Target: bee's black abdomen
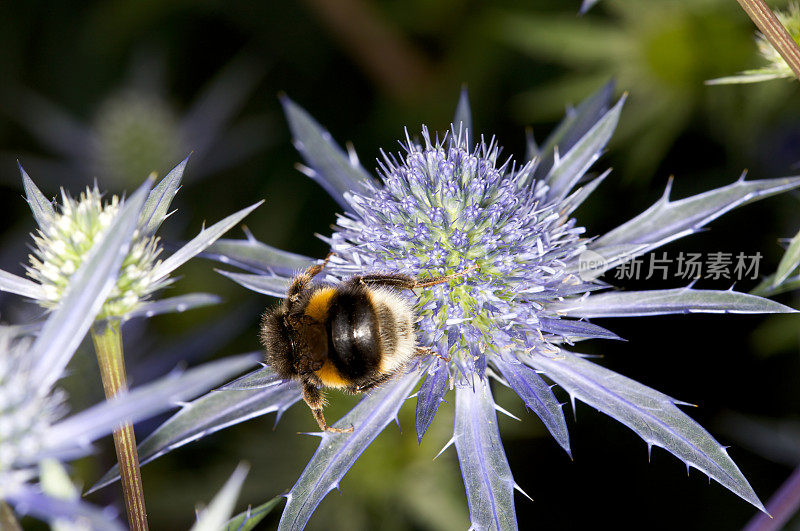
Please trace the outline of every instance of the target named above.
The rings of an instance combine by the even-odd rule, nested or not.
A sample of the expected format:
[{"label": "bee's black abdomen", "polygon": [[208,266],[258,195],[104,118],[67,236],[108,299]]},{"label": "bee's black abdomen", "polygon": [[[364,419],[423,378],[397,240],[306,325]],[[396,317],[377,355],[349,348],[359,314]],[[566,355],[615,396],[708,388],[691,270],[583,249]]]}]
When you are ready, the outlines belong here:
[{"label": "bee's black abdomen", "polygon": [[356,383],[367,377],[371,377],[380,365],[380,338],[377,317],[365,290],[355,289],[349,289],[338,292],[331,304],[328,323],[330,341],[329,358],[343,376]]}]

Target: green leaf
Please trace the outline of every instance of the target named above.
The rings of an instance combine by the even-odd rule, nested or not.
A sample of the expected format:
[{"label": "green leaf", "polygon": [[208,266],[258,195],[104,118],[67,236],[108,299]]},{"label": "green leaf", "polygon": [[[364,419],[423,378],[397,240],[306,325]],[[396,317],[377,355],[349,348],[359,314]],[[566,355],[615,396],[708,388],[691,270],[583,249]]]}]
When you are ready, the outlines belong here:
[{"label": "green leaf", "polygon": [[278,496],[255,508],[250,508],[236,516],[228,522],[223,531],[250,531],[268,515],[281,501],[284,497]]},{"label": "green leaf", "polygon": [[800,231],[791,240],[787,249],[779,264],[773,280],[772,281],[772,286],[774,287],[784,282],[791,273],[800,263]]}]

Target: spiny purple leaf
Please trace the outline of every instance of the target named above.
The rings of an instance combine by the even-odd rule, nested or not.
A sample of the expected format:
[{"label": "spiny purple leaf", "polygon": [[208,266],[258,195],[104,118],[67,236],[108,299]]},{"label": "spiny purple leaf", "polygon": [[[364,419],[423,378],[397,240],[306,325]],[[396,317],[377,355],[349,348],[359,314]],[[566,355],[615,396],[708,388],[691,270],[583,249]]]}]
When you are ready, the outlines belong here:
[{"label": "spiny purple leaf", "polygon": [[67,418],[52,426],[48,434],[48,449],[67,449],[75,446],[84,447],[96,439],[109,433],[122,422],[137,422],[174,407],[176,403],[190,399],[211,388],[228,378],[239,373],[255,364],[257,359],[255,355],[250,354],[230,357],[205,364],[182,373],[173,373],[153,382],[136,388]]},{"label": "spiny purple leaf", "polygon": [[442,360],[437,359],[435,363],[436,368],[432,374],[428,373],[417,394],[416,409],[416,429],[419,443],[432,422],[447,389],[449,378],[449,368],[447,363]]},{"label": "spiny purple leaf", "polygon": [[[733,184],[676,201],[669,201],[670,184],[668,185],[664,195],[646,211],[589,244],[587,248],[600,254],[606,258],[606,270],[676,239],[695,232],[721,215],[739,206],[789,190],[800,186],[800,177],[788,177],[776,179],[747,181],[740,179]],[[618,251],[608,251],[616,247]]]},{"label": "spiny purple leaf", "polygon": [[308,175],[324,188],[339,205],[347,211],[351,211],[352,207],[345,199],[345,193],[350,192],[360,193],[365,191],[367,186],[373,179],[356,160],[352,160],[336,143],[328,132],[302,108],[286,96],[282,96],[281,101],[294,141],[295,147],[302,156],[311,171]]},{"label": "spiny purple leaf", "polygon": [[537,369],[543,372],[572,396],[603,412],[632,429],[650,446],[655,445],[665,449],[683,461],[686,465],[695,467],[759,509],[764,511],[764,507],[747,481],[725,450],[709,433],[676,406],[677,400],[563,350],[554,356],[535,354],[529,362]]},{"label": "spiny purple leaf", "polygon": [[515,485],[499,434],[494,403],[488,382],[485,378],[476,378],[473,386],[456,385],[455,421],[453,437],[466,490],[471,522],[471,529],[478,530],[494,529],[498,531],[517,528],[513,493]]},{"label": "spiny purple leaf", "polygon": [[400,408],[421,377],[421,370],[415,368],[404,375],[393,380],[373,391],[363,399],[344,417],[333,425],[339,428],[353,427],[353,433],[322,433],[319,447],[301,475],[287,496],[287,504],[283,512],[279,525],[279,531],[297,530],[303,528],[322,499],[333,489],[338,487],[339,483],[361,454],[378,435],[396,416]]},{"label": "spiny purple leaf", "polygon": [[[300,389],[295,381],[284,381],[274,375],[273,384],[252,390],[214,390],[187,404],[178,412],[165,422],[140,444],[138,449],[140,461],[143,465],[177,448],[228,427],[271,412],[282,413],[301,398]],[[119,479],[118,467],[114,466],[89,490],[88,494],[112,483]]]},{"label": "spiny purple leaf", "polygon": [[247,215],[265,201],[261,200],[254,204],[228,216],[210,227],[204,229],[194,238],[181,247],[181,248],[157,266],[153,272],[154,278],[160,279],[165,277],[181,265],[205,249],[234,226],[244,219]]},{"label": "spiny purple leaf", "polygon": [[218,304],[223,301],[220,297],[214,294],[206,293],[193,293],[189,294],[149,301],[142,304],[122,317],[122,321],[138,317],[151,317],[157,315],[168,313],[178,313],[200,307]]},{"label": "spiny purple leaf", "polygon": [[550,189],[547,194],[548,200],[559,200],[565,197],[578,182],[589,168],[597,159],[608,142],[616,128],[625,99],[624,95],[615,106],[603,115],[568,151],[559,145],[559,158],[555,160],[552,167],[545,177],[545,182],[549,185]]},{"label": "spiny purple leaf", "polygon": [[559,335],[571,339],[569,340],[596,338],[611,339],[620,340],[621,338],[614,333],[600,326],[584,321],[578,321],[541,317],[539,329],[543,332],[547,332]]},{"label": "spiny purple leaf", "polygon": [[598,121],[609,110],[615,86],[614,81],[609,81],[575,108],[568,111],[566,116],[537,152],[543,156],[534,173],[535,179],[544,179],[553,166],[555,148],[563,154],[569,151]]},{"label": "spiny purple leaf", "polygon": [[220,239],[207,248],[200,256],[213,259],[223,263],[232,265],[256,273],[276,273],[283,276],[291,276],[302,270],[306,269],[315,263],[312,258],[280,250],[263,243],[253,238],[248,238],[243,240],[225,239]]},{"label": "spiny purple leaf", "polygon": [[220,274],[230,279],[246,288],[256,292],[281,298],[285,297],[289,284],[290,279],[286,277],[251,274],[237,273],[220,270],[215,270]]},{"label": "spiny purple leaf", "polygon": [[548,430],[562,448],[571,456],[568,430],[562,406],[556,398],[548,384],[531,368],[520,363],[510,363],[503,360],[499,356],[495,356],[492,361],[508,384],[523,401],[527,408],[531,409],[542,421]]},{"label": "spiny purple leaf", "polygon": [[602,317],[622,317],[686,313],[792,313],[796,310],[768,299],[740,292],[715,290],[698,290],[687,288],[623,292],[611,292],[591,295],[587,297],[549,304],[547,309],[566,316],[591,318]]},{"label": "spiny purple leaf", "polygon": [[150,193],[141,214],[140,223],[144,235],[151,235],[155,233],[169,213],[169,208],[171,203],[178,191],[183,173],[189,157],[187,157],[168,173],[153,189]]},{"label": "spiny purple leaf", "polygon": [[4,499],[14,506],[17,512],[22,515],[31,515],[41,520],[48,521],[59,519],[82,525],[81,529],[90,529],[94,531],[123,531],[127,529],[118,521],[116,511],[112,508],[99,508],[79,500],[68,500],[52,497],[43,493],[33,486],[25,484],[18,487],[8,493],[4,493]]},{"label": "spiny purple leaf", "polygon": [[41,285],[26,278],[22,277],[0,270],[0,291],[12,293],[33,299],[43,299],[45,296],[45,292]]},{"label": "spiny purple leaf", "polygon": [[51,202],[44,196],[19,163],[18,166],[21,173],[27,201],[30,207],[38,226],[42,229],[49,225],[55,216],[55,211]]}]

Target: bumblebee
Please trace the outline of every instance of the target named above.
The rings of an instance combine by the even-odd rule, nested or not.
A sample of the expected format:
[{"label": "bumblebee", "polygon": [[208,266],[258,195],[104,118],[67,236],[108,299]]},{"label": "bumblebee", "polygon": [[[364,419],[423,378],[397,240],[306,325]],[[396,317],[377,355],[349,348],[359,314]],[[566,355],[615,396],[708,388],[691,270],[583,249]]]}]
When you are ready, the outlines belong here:
[{"label": "bumblebee", "polygon": [[352,393],[363,393],[397,376],[404,366],[415,357],[435,355],[434,350],[417,345],[414,325],[417,319],[411,302],[401,295],[401,291],[422,288],[445,282],[466,272],[422,280],[401,274],[375,274],[354,276],[336,285],[311,282],[327,265],[330,255],[325,260],[293,278],[282,303],[264,314],[260,334],[261,341],[266,350],[266,362],[281,378],[298,380],[302,387],[302,395],[322,430],[332,432],[350,432],[353,428],[340,429],[328,426],[323,415],[324,398],[322,388],[336,388]]}]

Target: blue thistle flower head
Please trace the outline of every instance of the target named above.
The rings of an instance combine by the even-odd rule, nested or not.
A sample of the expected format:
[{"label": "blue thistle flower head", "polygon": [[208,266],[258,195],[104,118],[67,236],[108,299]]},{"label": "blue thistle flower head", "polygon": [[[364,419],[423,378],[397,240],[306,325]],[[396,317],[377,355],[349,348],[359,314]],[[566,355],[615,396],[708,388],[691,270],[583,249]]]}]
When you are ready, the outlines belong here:
[{"label": "blue thistle flower head", "polygon": [[563,341],[566,334],[546,322],[559,317],[546,309],[543,303],[594,289],[595,283],[586,283],[566,265],[585,250],[584,231],[569,214],[568,202],[548,197],[548,185],[532,178],[536,166],[533,161],[518,165],[510,159],[499,160],[501,149],[493,139],[470,150],[465,146],[466,133],[453,130],[451,139],[432,140],[429,130],[423,126],[420,144],[407,137],[403,153],[398,157],[386,154],[380,168],[380,183],[368,183],[362,192],[344,194],[352,212],[340,216],[330,241],[334,255],[327,270],[339,279],[370,272],[400,272],[419,278],[452,276],[451,281],[421,290],[416,300],[420,344],[437,349],[440,356],[450,358],[451,372],[471,382],[472,376],[484,377],[489,360],[518,352],[556,352],[553,343]]},{"label": "blue thistle flower head", "polygon": [[[361,453],[396,416],[403,403],[416,391],[416,429],[421,439],[449,389],[455,389],[455,420],[451,442],[458,453],[473,529],[512,529],[517,527],[513,491],[517,488],[502,446],[490,378],[509,386],[539,418],[561,447],[571,452],[563,407],[551,389],[553,383],[577,399],[627,425],[651,447],[660,446],[762,510],[763,505],[723,446],[677,406],[686,404],[592,362],[571,350],[576,342],[591,338],[620,339],[614,333],[588,321],[597,317],[630,317],[678,313],[766,313],[795,311],[771,300],[731,290],[708,290],[689,287],[641,291],[618,291],[597,278],[604,272],[674,240],[693,233],[735,207],[800,186],[800,177],[747,181],[742,177],[729,185],[680,200],[671,200],[669,185],[664,195],[639,215],[603,235],[589,237],[572,213],[606,177],[607,172],[588,180],[587,172],[603,151],[618,122],[624,98],[613,105],[610,83],[570,112],[551,137],[539,147],[531,138],[522,163],[502,156],[496,140],[471,143],[472,124],[466,93],[462,94],[449,135],[440,140],[424,128],[418,142],[407,133],[401,154],[383,156],[375,179],[362,167],[353,151],[344,152],[309,114],[286,97],[283,102],[296,147],[307,163],[300,170],[323,186],[344,210],[327,240],[334,254],[326,266],[327,280],[334,283],[358,274],[399,272],[421,279],[448,276],[447,282],[416,290],[417,340],[440,355],[421,360],[363,398],[335,427],[353,426],[353,433],[321,433],[321,444],[291,491],[278,529],[302,529],[323,497],[337,485]],[[223,274],[254,291],[282,297],[293,274],[314,264],[316,260],[272,248],[249,235],[246,240],[221,240],[206,254],[252,272]],[[158,455],[203,435],[252,417],[253,404],[242,402],[241,412],[232,418],[230,402],[241,399],[228,394],[215,397],[226,407],[199,401],[193,405],[186,429],[177,437],[166,427],[155,432],[145,457]],[[231,392],[258,393],[260,412],[282,411],[300,396],[295,382],[278,383],[268,367],[231,384]]]}]

